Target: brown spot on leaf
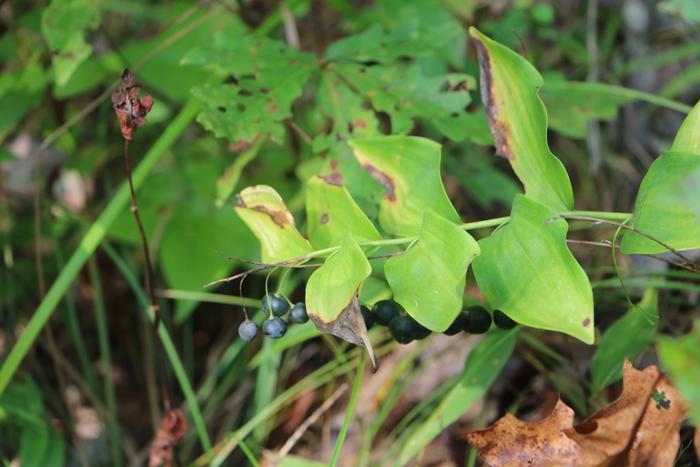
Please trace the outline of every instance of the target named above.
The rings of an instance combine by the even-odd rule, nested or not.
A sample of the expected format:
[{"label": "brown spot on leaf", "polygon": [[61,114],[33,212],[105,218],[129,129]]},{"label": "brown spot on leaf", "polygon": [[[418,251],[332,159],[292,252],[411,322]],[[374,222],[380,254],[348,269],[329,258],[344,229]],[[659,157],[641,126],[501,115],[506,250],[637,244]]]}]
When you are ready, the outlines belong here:
[{"label": "brown spot on leaf", "polygon": [[493,135],[497,154],[507,158],[512,161],[515,156],[508,143],[510,137],[510,129],[506,122],[499,118],[499,112],[495,100],[495,94],[491,66],[492,68],[491,59],[487,49],[480,40],[473,38],[476,46],[479,61],[481,82],[480,85],[482,101],[486,110],[491,131]]},{"label": "brown spot on leaf", "polygon": [[591,321],[589,318],[585,318],[587,319],[584,319],[582,323],[583,327],[586,327],[590,325]]},{"label": "brown spot on leaf", "polygon": [[363,119],[359,118],[355,120],[354,125],[356,128],[360,128],[365,129],[368,127],[367,122]]},{"label": "brown spot on leaf", "polygon": [[336,171],[335,171],[320,177],[322,179],[327,183],[333,185],[338,186],[342,186],[343,184],[343,177],[341,173]]},{"label": "brown spot on leaf", "polygon": [[335,171],[337,168],[339,164],[339,161],[335,159],[334,159],[330,161],[330,166],[333,171]]},{"label": "brown spot on leaf", "polygon": [[273,222],[279,227],[283,229],[290,226],[294,226],[294,219],[288,211],[284,210],[274,210],[262,205],[247,206],[239,194],[235,204],[235,208],[244,208],[260,212],[268,215]]},{"label": "brown spot on leaf", "polygon": [[329,222],[329,217],[328,213],[323,213],[320,218],[320,223],[325,225],[326,224]]},{"label": "brown spot on leaf", "polygon": [[388,201],[392,202],[396,202],[395,185],[393,179],[385,173],[379,170],[375,167],[369,163],[365,163],[363,166],[375,180],[381,184],[385,188],[386,192],[384,196]]}]

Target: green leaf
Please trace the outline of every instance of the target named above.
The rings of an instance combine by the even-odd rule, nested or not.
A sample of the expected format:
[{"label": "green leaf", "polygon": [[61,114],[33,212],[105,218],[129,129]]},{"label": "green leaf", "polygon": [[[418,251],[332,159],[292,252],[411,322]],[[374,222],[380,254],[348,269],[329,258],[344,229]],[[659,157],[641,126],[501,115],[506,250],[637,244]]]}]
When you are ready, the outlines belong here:
[{"label": "green leaf", "polygon": [[419,231],[424,212],[429,209],[452,222],[459,223],[460,219],[446,194],[440,175],[440,145],[428,139],[405,136],[388,136],[386,137],[349,141],[357,160],[386,190],[380,203],[379,222],[382,228],[392,234],[404,236],[416,235]]},{"label": "green leaf", "polygon": [[523,195],[516,195],[509,223],[479,242],[482,254],[474,259],[473,266],[477,283],[493,308],[501,310],[511,318],[521,324],[537,328],[563,332],[590,344],[594,342],[593,304],[592,289],[587,276],[566,245],[567,222],[562,219],[553,220],[557,213]]},{"label": "green leaf", "polygon": [[472,27],[469,32],[477,47],[481,72],[481,93],[498,154],[507,158],[516,174],[523,184],[527,196],[558,212],[573,209],[573,194],[571,184],[563,164],[550,151],[547,142],[547,113],[538,92],[543,83],[542,77],[532,65],[513,51],[490,39]]},{"label": "green leaf", "polygon": [[418,65],[409,66],[403,73],[399,65],[366,67],[355,62],[328,67],[332,71],[340,75],[368,100],[376,111],[385,112],[391,118],[391,129],[393,134],[409,132],[413,127],[413,119],[421,118],[434,124],[438,130],[454,141],[462,141],[469,136],[460,122],[463,118],[472,116],[466,109],[471,101],[469,90],[475,88],[475,79],[469,75],[456,73],[427,77]]},{"label": "green leaf", "polygon": [[312,251],[311,245],[299,232],[296,228],[294,219],[281,197],[273,188],[265,185],[256,185],[245,189],[240,192],[235,209],[241,218],[253,232],[260,242],[262,261],[266,263],[275,263],[300,257]]},{"label": "green leaf", "polygon": [[658,321],[658,309],[657,301],[658,295],[655,289],[647,289],[641,301],[630,308],[626,314],[606,330],[592,359],[591,376],[592,393],[596,393],[622,377],[622,367],[625,360],[633,360],[644,351],[654,338]]},{"label": "green leaf", "polygon": [[456,384],[429,417],[407,441],[404,445],[398,461],[398,465],[405,465],[436,437],[440,433],[465,413],[473,404],[481,399],[498,375],[512,353],[519,328],[506,331],[495,329],[489,332],[486,336],[470,353],[466,362],[464,371]]},{"label": "green leaf", "polygon": [[617,115],[619,107],[631,99],[626,95],[612,93],[611,89],[599,83],[573,82],[560,80],[552,80],[546,79],[542,91],[541,96],[545,104],[550,128],[569,137],[579,139],[585,139],[588,132],[588,122],[594,120],[613,120]]},{"label": "green leaf", "polygon": [[385,262],[385,272],[386,278],[394,294],[394,298],[418,322],[433,331],[442,332],[446,330],[462,309],[467,269],[473,258],[480,253],[479,245],[470,235],[455,224],[429,211],[425,211],[418,241],[403,254],[389,259]]},{"label": "green leaf", "polygon": [[[678,250],[692,249],[700,247],[700,155],[668,152],[656,159],[645,176],[640,187],[631,224],[636,229]],[[625,231],[620,250],[626,254],[651,254],[664,252],[668,249],[659,243],[632,231]]]},{"label": "green leaf", "polygon": [[229,33],[216,35],[210,47],[193,50],[183,59],[182,64],[204,65],[218,73],[229,77],[229,82],[222,84],[203,84],[192,89],[192,93],[204,106],[197,119],[206,128],[219,137],[226,137],[231,143],[251,142],[263,134],[269,134],[272,140],[282,144],[284,135],[283,120],[292,116],[291,105],[301,94],[308,79],[318,68],[314,57],[287,46],[282,42],[260,37],[244,36]]},{"label": "green leaf", "polygon": [[696,322],[693,331],[683,337],[659,337],[657,343],[659,357],[663,366],[682,395],[684,402],[688,405],[690,418],[696,424],[700,424],[700,322]]},{"label": "green leaf", "polygon": [[372,241],[382,239],[375,227],[354,201],[343,185],[342,176],[338,172],[325,176],[313,176],[306,183],[306,208],[308,228],[308,234],[312,245],[317,249],[321,249],[339,245],[345,236],[350,234],[356,242]]},{"label": "green leaf", "polygon": [[350,303],[353,297],[358,294],[364,281],[371,274],[371,266],[358,244],[351,236],[347,235],[343,240],[339,250],[329,257],[322,266],[315,271],[308,279],[306,287],[306,302],[307,312],[315,321],[327,324],[336,320],[340,314]]},{"label": "green leaf", "polygon": [[698,102],[688,114],[681,125],[677,133],[671,148],[671,152],[676,152],[687,153],[696,155],[700,155],[700,102]]},{"label": "green leaf", "polygon": [[85,32],[89,29],[94,29],[99,25],[100,17],[99,2],[92,0],[52,0],[51,4],[45,9],[42,15],[42,31],[53,54],[52,59],[56,84],[60,86],[66,83],[79,65],[91,55],[92,47],[85,42]]}]

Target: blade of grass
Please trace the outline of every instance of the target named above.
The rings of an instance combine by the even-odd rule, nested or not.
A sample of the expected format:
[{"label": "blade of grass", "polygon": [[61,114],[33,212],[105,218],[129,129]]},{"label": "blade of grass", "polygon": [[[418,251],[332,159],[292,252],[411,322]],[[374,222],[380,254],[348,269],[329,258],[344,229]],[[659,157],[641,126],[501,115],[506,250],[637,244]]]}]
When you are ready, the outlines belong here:
[{"label": "blade of grass", "polygon": [[360,391],[365,370],[365,352],[361,352],[356,374],[347,408],[344,421],[338,436],[334,450],[329,464],[331,467],[335,467],[339,461],[341,452],[349,429],[350,423],[353,417],[358,396]]},{"label": "blade of grass", "polygon": [[[202,446],[205,451],[211,449],[211,442],[207,433],[205,423],[199,408],[194,391],[187,377],[186,371],[169,334],[165,326],[161,325],[158,333],[167,357],[184,396]],[[124,261],[108,243],[103,243],[102,248],[110,257],[127,281],[134,292],[140,305],[139,309],[144,313],[151,322],[155,319],[148,298],[137,277]]]},{"label": "blade of grass", "polygon": [[[24,358],[80,270],[104,238],[109,227],[115,219],[129,204],[129,186],[124,182],[96,221],[90,227],[66,265],[62,270],[35,312],[0,369],[0,394],[1,396]],[[198,113],[199,107],[195,100],[190,100],[166,128],[147,153],[134,172],[134,187],[138,188],[155,165],[176,141]]]},{"label": "blade of grass", "polygon": [[114,465],[121,466],[123,462],[120,449],[120,434],[119,425],[117,419],[116,400],[113,381],[112,362],[107,319],[106,314],[106,310],[100,277],[95,260],[92,257],[88,264],[88,269],[94,300],[95,319],[97,328],[98,340],[103,367],[104,375],[104,385],[105,397],[108,413],[108,419],[110,443],[110,449]]}]

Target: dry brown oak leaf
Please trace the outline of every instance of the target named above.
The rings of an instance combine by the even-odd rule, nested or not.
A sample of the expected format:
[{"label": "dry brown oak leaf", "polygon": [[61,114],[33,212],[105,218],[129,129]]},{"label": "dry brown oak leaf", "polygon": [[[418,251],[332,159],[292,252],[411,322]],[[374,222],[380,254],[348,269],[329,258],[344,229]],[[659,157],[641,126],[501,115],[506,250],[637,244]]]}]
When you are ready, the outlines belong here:
[{"label": "dry brown oak leaf", "polygon": [[151,96],[137,97],[140,91],[140,87],[135,81],[133,73],[125,68],[121,75],[121,80],[116,92],[112,94],[111,98],[115,112],[119,120],[121,133],[124,139],[128,141],[132,139],[134,131],[145,124],[146,120],[146,116],[152,108],[153,104],[153,100]]},{"label": "dry brown oak leaf", "polygon": [[636,370],[629,362],[625,362],[623,372],[623,391],[619,398],[590,417],[578,426],[573,427],[574,411],[559,400],[552,413],[542,420],[530,423],[521,421],[508,413],[487,429],[470,433],[466,437],[470,443],[479,449],[480,456],[488,466],[640,466],[658,467],[673,466],[679,447],[679,425],[687,413],[679,393],[654,365],[642,371]]}]

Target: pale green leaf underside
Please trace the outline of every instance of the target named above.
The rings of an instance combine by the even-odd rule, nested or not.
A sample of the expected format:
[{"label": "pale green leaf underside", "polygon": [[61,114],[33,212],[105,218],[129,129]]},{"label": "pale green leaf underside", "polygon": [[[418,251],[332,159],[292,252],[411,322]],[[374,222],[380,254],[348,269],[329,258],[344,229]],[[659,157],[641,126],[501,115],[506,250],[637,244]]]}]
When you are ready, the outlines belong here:
[{"label": "pale green leaf underside", "polygon": [[[670,150],[654,161],[641,183],[631,224],[637,229],[645,233],[677,250],[700,248],[700,102],[687,115],[678,132]],[[641,235],[627,231],[624,236],[621,247],[623,253],[636,253],[651,254],[663,252],[667,250],[663,245]]]},{"label": "pale green leaf underside", "polygon": [[482,100],[486,109],[497,152],[508,159],[514,171],[523,184],[526,194],[533,199],[558,212],[573,209],[573,194],[570,181],[563,165],[550,151],[547,142],[547,113],[538,93],[543,83],[542,77],[529,62],[511,50],[485,36],[474,28],[470,28],[470,34],[476,43],[481,71],[481,86]]},{"label": "pale green leaf underside", "polygon": [[371,274],[371,266],[357,242],[348,234],[344,239],[339,250],[327,259],[323,266],[319,268],[309,277],[306,287],[306,306],[308,314],[323,323],[327,324],[336,320],[340,314],[349,304],[353,297],[359,290],[363,282]]},{"label": "pale green leaf underside", "polygon": [[389,259],[385,262],[385,272],[386,278],[394,294],[394,298],[418,322],[433,331],[442,332],[449,326],[462,309],[467,269],[472,260],[480,251],[478,244],[471,236],[457,225],[427,210],[424,217],[418,241],[403,254]]},{"label": "pale green leaf underside", "polygon": [[519,327],[508,331],[494,329],[470,352],[464,370],[456,384],[422,424],[413,433],[404,444],[397,464],[405,465],[438,435],[459,418],[476,402],[481,399],[498,375],[510,356],[514,348]]},{"label": "pale green leaf underside", "polygon": [[325,177],[315,176],[306,181],[306,208],[309,240],[315,248],[320,249],[337,246],[346,235],[350,234],[356,242],[380,240],[381,236],[373,224],[355,202],[340,181],[340,174],[335,173]]},{"label": "pale green leaf underside", "polygon": [[[631,224],[636,229],[647,234],[677,250],[700,248],[700,155],[668,152],[656,159],[645,176],[640,187]],[[668,250],[662,244],[631,231],[625,231],[621,246],[622,252],[626,254],[640,253],[647,254],[660,253]]]},{"label": "pale green leaf underside", "polygon": [[405,136],[387,136],[385,137],[349,141],[355,156],[363,167],[385,188],[385,193],[380,203],[379,222],[382,228],[391,234],[405,236],[415,235],[419,232],[424,212],[429,209],[450,221],[457,223],[460,219],[446,194],[440,175],[440,145],[425,138]]},{"label": "pale green leaf underside", "polygon": [[625,359],[632,361],[646,349],[655,336],[658,319],[657,299],[658,295],[655,289],[648,289],[639,303],[631,307],[625,315],[608,328],[601,339],[592,360],[591,373],[591,389],[594,394],[598,392],[608,385],[617,381],[622,377],[622,369]]},{"label": "pale green leaf underside", "polygon": [[493,308],[501,310],[517,322],[531,327],[562,332],[573,336],[591,345],[594,339],[592,288],[587,276],[566,245],[567,223],[562,219],[552,220],[556,213],[542,205],[522,195],[516,195],[509,223],[479,242],[482,253],[474,259],[473,266],[477,283]]},{"label": "pale green leaf underside", "polygon": [[311,245],[299,232],[296,228],[294,219],[281,197],[273,188],[265,185],[256,185],[245,189],[239,194],[235,210],[260,242],[262,261],[266,263],[275,263],[300,257],[312,251]]}]

